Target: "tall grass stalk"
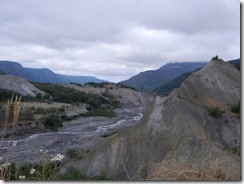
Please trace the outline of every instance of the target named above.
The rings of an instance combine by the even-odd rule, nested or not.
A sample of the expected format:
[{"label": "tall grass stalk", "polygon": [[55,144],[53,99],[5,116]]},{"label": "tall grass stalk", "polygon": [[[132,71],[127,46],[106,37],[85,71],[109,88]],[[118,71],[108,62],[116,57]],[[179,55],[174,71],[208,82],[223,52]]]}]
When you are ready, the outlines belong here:
[{"label": "tall grass stalk", "polygon": [[5,155],[5,157],[2,157],[2,152],[0,152],[0,157],[2,158],[0,167],[0,180],[9,180],[10,178],[11,165],[10,164],[12,149],[12,145],[14,137],[15,128],[18,121],[20,110],[20,106],[21,96],[17,96],[14,98],[13,94],[11,98],[11,99],[7,101],[6,106],[5,114],[2,127],[2,133],[0,149],[2,149],[3,145],[3,143],[5,140],[6,130],[10,125],[11,129],[10,136],[8,140],[6,140],[8,142],[7,151]]}]

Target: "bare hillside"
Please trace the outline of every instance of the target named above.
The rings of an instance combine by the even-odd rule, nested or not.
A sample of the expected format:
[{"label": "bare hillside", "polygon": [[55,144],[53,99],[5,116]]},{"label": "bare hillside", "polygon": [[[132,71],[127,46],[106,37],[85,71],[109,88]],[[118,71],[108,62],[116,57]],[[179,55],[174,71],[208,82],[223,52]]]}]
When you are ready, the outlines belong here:
[{"label": "bare hillside", "polygon": [[240,71],[233,66],[221,60],[214,60],[202,69],[189,77],[182,85],[182,86],[174,91],[166,98],[156,97],[153,102],[148,105],[143,115],[141,122],[133,127],[126,129],[115,135],[110,137],[95,147],[86,157],[67,163],[61,172],[63,172],[71,165],[88,174],[98,174],[103,173],[110,177],[115,178],[158,180],[240,180],[240,116],[232,109],[240,104]]},{"label": "bare hillside", "polygon": [[45,93],[40,90],[32,85],[32,84],[25,80],[25,79],[17,77],[10,75],[0,75],[0,88],[4,89],[11,90],[20,94],[24,96],[28,96],[27,95],[31,96],[35,96],[40,93],[40,94],[44,95]]},{"label": "bare hillside", "polygon": [[115,85],[111,84],[102,85],[104,86],[102,87],[96,87],[89,85],[78,86],[73,84],[69,84],[71,85],[64,85],[64,86],[76,89],[77,90],[87,93],[95,94],[107,98],[112,98],[120,102],[121,104],[126,105],[140,106],[143,105],[143,106],[147,104],[151,97],[151,95],[127,88],[119,87]]}]

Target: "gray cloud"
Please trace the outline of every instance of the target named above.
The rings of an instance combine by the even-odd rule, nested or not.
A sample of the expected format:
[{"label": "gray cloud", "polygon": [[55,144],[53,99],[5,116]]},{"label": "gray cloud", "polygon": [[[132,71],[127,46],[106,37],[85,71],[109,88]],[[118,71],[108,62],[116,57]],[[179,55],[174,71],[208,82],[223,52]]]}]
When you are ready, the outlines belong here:
[{"label": "gray cloud", "polygon": [[40,68],[45,67],[64,74],[75,75],[92,75],[113,81],[123,80],[144,70],[155,69],[171,61],[208,61],[213,55],[218,54],[226,60],[240,57],[240,1],[236,0],[135,0],[102,0],[34,0],[10,0],[1,2],[0,13],[0,59],[5,59],[19,61],[23,66]]}]

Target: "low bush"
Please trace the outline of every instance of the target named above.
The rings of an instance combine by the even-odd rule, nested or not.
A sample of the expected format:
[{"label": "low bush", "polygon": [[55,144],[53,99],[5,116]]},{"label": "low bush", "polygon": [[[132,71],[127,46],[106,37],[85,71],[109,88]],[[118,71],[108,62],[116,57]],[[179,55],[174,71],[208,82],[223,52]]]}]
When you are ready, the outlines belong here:
[{"label": "low bush", "polygon": [[44,126],[48,128],[55,129],[59,127],[62,127],[62,124],[63,120],[57,115],[50,115],[50,116],[46,118],[43,122]]},{"label": "low bush", "polygon": [[66,151],[66,156],[70,158],[76,158],[78,155],[78,153],[76,149],[73,149],[71,148]]},{"label": "low bush", "polygon": [[240,103],[237,104],[232,106],[231,107],[231,111],[235,113],[240,113]]},{"label": "low bush", "polygon": [[[56,101],[57,102],[74,104],[74,103],[78,104],[83,103],[89,104],[91,107],[96,108],[100,108],[102,104],[108,104],[114,107],[119,104],[119,102],[112,100],[108,100],[104,98],[94,94],[88,94],[80,91],[74,90],[76,89],[64,87],[56,84],[47,84],[37,83],[33,83],[35,86],[43,91],[44,91],[52,96],[52,101]],[[101,85],[105,85],[103,84],[98,84]]]},{"label": "low bush", "polygon": [[70,121],[74,119],[74,116],[61,115],[61,119],[65,121]]},{"label": "low bush", "polygon": [[35,119],[34,113],[32,109],[33,108],[26,108],[28,109],[21,110],[19,118],[20,120],[24,120],[31,121]]},{"label": "low bush", "polygon": [[46,112],[45,108],[41,107],[37,107],[35,110],[35,113],[38,114],[45,114]]},{"label": "low bush", "polygon": [[210,107],[212,108],[208,108],[208,111],[210,115],[216,118],[219,118],[223,112],[224,111],[220,111],[222,110],[218,107]]}]

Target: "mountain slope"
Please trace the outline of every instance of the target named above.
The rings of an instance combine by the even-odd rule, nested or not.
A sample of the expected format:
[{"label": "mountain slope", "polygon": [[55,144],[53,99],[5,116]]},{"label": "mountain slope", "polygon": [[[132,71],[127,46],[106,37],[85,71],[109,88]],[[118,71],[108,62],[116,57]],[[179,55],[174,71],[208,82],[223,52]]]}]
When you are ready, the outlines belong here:
[{"label": "mountain slope", "polygon": [[37,95],[38,94],[42,94],[42,95],[46,94],[46,93],[40,90],[24,79],[22,78],[17,77],[10,75],[0,75],[0,87],[1,89],[5,89],[13,91],[20,94],[24,96],[31,96],[33,97]]},{"label": "mountain slope", "polygon": [[2,73],[9,74],[14,76],[21,77],[29,81],[47,83],[68,83],[73,82],[83,84],[89,82],[94,82],[98,83],[103,82],[107,82],[107,81],[99,79],[95,77],[89,76],[72,76],[57,74],[52,71],[52,70],[45,68],[40,69],[34,68],[26,68],[22,67],[22,65],[16,62],[10,61],[0,61],[0,70]]},{"label": "mountain slope", "polygon": [[192,72],[189,72],[185,73],[177,77],[161,86],[158,87],[153,90],[158,95],[163,96],[167,96],[172,90],[181,86],[181,85],[184,81],[184,80],[190,76]]},{"label": "mountain slope", "polygon": [[238,68],[240,69],[240,64],[241,66],[240,59],[241,58],[233,60],[228,61],[229,63],[234,65]]},{"label": "mountain slope", "polygon": [[170,63],[163,66],[156,70],[152,70],[139,73],[139,74],[134,76],[127,80],[120,83],[122,83],[135,88],[142,91],[149,91],[155,88],[168,82],[178,76],[184,73],[192,71],[201,68],[207,64],[207,62],[184,62],[180,63]]},{"label": "mountain slope", "polygon": [[8,74],[19,77],[24,78],[27,80],[32,81],[36,81],[36,77],[32,74],[24,69],[22,65],[16,62],[10,61],[0,61],[0,70],[5,73]]},{"label": "mountain slope", "polygon": [[[179,180],[196,180],[200,179],[211,180],[240,180],[240,158],[238,155],[240,147],[240,120],[236,114],[231,111],[231,107],[240,103],[240,71],[230,64],[220,60],[211,61],[211,62],[201,70],[190,75],[183,83],[180,88],[176,89],[167,97],[162,98],[157,96],[154,100],[146,109],[143,115],[141,122],[133,127],[128,128],[110,137],[102,143],[92,148],[90,152],[82,159],[68,162],[63,168],[62,173],[69,167],[72,166],[83,172],[90,174],[98,174],[103,173],[110,177],[123,177],[129,179],[143,179],[166,180],[178,179]],[[218,109],[218,116],[213,115],[210,109]]]},{"label": "mountain slope", "polygon": [[58,75],[60,81],[63,83],[71,83],[69,82],[84,84],[90,82],[100,83],[103,82],[107,82],[109,81],[102,80],[95,77],[89,76],[72,76],[57,74],[57,77]]},{"label": "mountain slope", "polygon": [[49,69],[45,68],[41,69],[31,68],[23,68],[34,76],[36,80],[35,80],[36,82],[49,83],[61,83],[61,81],[57,75],[52,71]]},{"label": "mountain slope", "polygon": [[[163,96],[168,95],[172,90],[173,92],[173,89],[180,87],[182,83],[183,83],[185,79],[189,77],[192,72],[194,72],[196,71],[193,71],[189,72],[188,72],[181,75],[166,83],[165,84],[158,87],[153,90],[155,92],[159,95]],[[239,69],[240,69],[240,59],[235,59],[237,60],[231,60],[227,62],[235,66]]]}]

